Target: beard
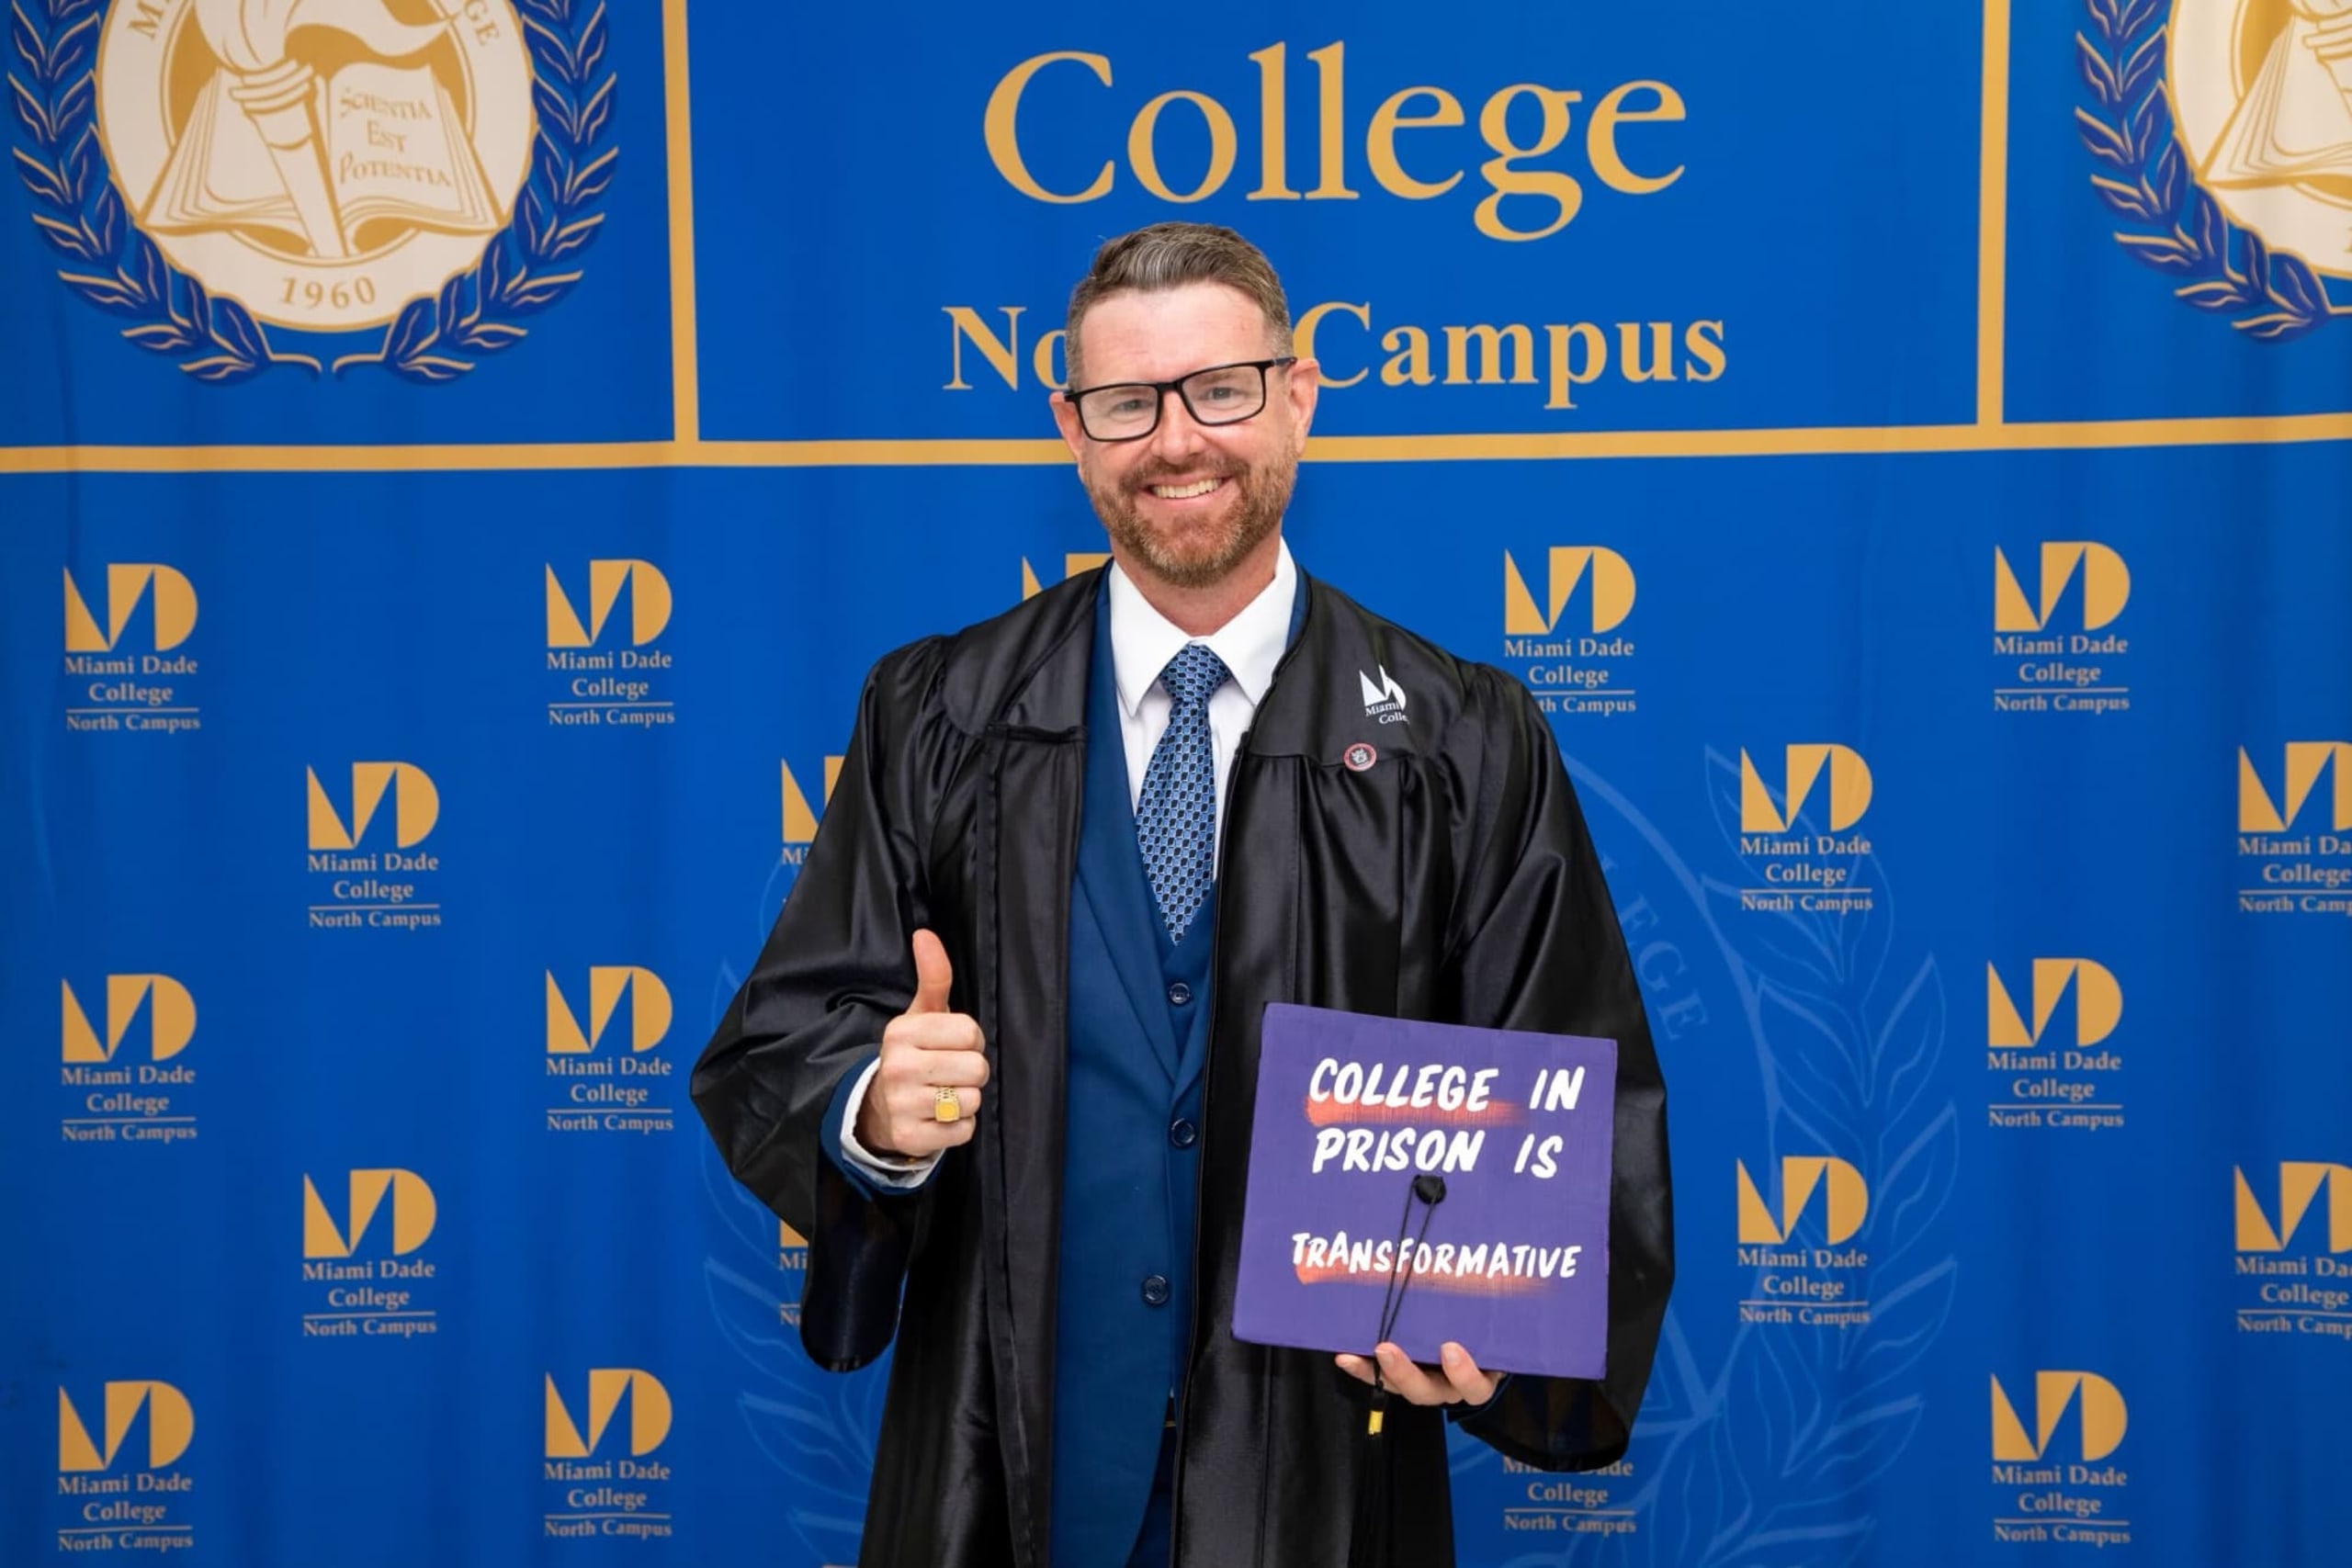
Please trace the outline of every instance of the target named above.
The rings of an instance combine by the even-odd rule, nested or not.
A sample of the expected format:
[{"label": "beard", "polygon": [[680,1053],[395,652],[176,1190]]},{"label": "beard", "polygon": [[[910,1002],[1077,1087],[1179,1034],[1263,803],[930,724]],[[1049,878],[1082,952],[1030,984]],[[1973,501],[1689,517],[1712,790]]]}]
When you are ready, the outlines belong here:
[{"label": "beard", "polygon": [[1155,466],[1129,476],[1122,484],[1084,475],[1089,498],[1114,544],[1161,581],[1181,589],[1206,588],[1223,580],[1280,527],[1296,478],[1295,460],[1269,468],[1250,466],[1218,475],[1231,498],[1220,513],[1157,525],[1148,523],[1141,516],[1139,497],[1150,485],[1179,477],[1177,471]]}]

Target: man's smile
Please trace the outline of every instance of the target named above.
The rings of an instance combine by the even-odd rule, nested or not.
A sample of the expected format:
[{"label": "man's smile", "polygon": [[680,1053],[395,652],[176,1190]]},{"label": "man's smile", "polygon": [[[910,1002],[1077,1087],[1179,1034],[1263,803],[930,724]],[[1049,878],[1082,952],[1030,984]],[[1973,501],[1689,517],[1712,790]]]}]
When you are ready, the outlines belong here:
[{"label": "man's smile", "polygon": [[1182,501],[1208,495],[1222,488],[1226,481],[1223,478],[1212,476],[1183,483],[1157,482],[1146,487],[1152,495],[1163,501]]}]

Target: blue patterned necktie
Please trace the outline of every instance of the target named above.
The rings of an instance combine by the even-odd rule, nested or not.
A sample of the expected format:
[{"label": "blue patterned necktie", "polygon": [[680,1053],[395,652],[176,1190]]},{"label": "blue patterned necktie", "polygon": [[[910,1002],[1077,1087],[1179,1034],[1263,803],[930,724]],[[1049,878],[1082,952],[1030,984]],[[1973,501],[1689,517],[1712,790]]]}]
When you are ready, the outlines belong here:
[{"label": "blue patterned necktie", "polygon": [[1180,942],[1204,899],[1213,878],[1216,813],[1213,742],[1208,715],[1210,698],[1230,677],[1218,656],[1204,644],[1190,644],[1163,669],[1159,681],[1173,700],[1169,720],[1148,766],[1137,807],[1136,832],[1143,861],[1170,939]]}]

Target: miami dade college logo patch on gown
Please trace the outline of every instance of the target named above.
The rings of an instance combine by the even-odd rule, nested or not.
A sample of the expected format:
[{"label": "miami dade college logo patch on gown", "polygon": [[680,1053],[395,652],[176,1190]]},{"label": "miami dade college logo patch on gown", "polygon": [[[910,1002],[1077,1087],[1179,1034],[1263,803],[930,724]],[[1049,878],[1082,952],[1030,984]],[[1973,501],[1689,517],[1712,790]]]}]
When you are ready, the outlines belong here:
[{"label": "miami dade college logo patch on gown", "polygon": [[2137,258],[2174,277],[2178,297],[2255,337],[2276,342],[2300,336],[2352,310],[2352,0],[2087,0],[2087,24],[2075,39],[2086,95],[2075,112],[2079,133],[2096,165],[2093,186],[2125,225],[2115,236]]},{"label": "miami dade college logo patch on gown", "polygon": [[594,239],[618,156],[611,136],[614,89],[603,5],[562,0],[16,0],[8,77],[18,143],[13,162],[33,198],[33,222],[62,257],[58,276],[85,299],[124,321],[123,335],[207,382],[237,382],[285,364],[321,375],[375,365],[413,382],[449,381],[527,335],[523,320],[560,299],[580,278],[579,254]]}]

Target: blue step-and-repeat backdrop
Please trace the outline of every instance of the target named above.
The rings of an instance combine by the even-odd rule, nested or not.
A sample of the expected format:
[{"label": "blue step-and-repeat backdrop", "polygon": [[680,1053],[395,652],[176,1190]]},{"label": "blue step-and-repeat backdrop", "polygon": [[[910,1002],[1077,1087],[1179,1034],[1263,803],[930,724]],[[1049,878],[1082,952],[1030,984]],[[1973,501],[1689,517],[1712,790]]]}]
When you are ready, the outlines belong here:
[{"label": "blue step-and-repeat backdrop", "polygon": [[1632,1451],[1604,1473],[1537,1474],[1465,1442],[1453,1477],[1465,1565],[2323,1564],[2352,1552],[2340,1427],[2352,1380],[2352,14],[2334,0],[2005,0],[1911,6],[1308,5],[1154,15],[1033,6],[846,7],[675,0],[12,0],[0,217],[0,1560],[154,1552],[199,1568],[647,1563],[812,1568],[854,1562],[884,1374],[820,1374],[796,1343],[804,1247],[729,1179],[684,1096],[685,1072],[790,888],[822,815],[864,669],[894,645],[996,613],[1104,547],[1048,419],[1065,295],[1101,237],[1165,217],[1231,222],[1272,254],[1329,386],[1288,528],[1303,567],[1538,694],[1591,817],[1671,1086],[1681,1277]]}]

